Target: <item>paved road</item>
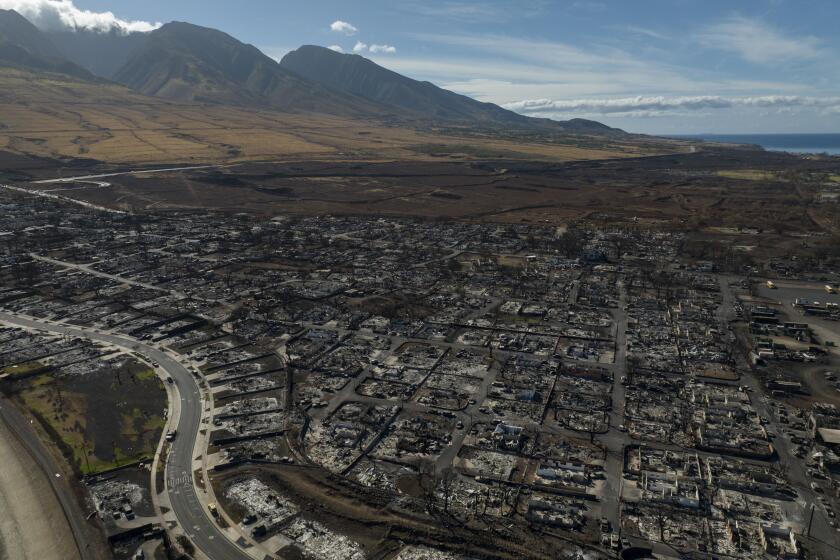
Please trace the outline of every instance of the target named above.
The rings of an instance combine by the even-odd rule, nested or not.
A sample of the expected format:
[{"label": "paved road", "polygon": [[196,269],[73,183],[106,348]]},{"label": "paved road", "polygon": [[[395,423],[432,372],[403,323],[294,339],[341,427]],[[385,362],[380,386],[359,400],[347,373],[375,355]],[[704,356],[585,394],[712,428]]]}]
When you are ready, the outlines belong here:
[{"label": "paved road", "polygon": [[189,170],[194,170],[220,167],[217,165],[204,165],[200,166],[192,166],[168,168],[139,170],[133,170],[100,174],[79,176],[36,181],[32,184],[41,184],[64,183],[103,178],[114,177],[123,175],[140,174],[149,174]]},{"label": "paved road", "polygon": [[180,414],[177,427],[178,435],[171,447],[166,464],[166,487],[173,511],[181,527],[190,537],[195,546],[211,560],[252,560],[248,554],[224,535],[205,511],[193,485],[192,474],[193,451],[200,426],[202,403],[198,385],[188,370],[161,350],[126,337],[60,324],[55,324],[18,316],[0,311],[0,321],[25,327],[36,328],[73,336],[86,336],[90,339],[122,347],[137,352],[158,363],[174,380],[180,394]]},{"label": "paved road", "polygon": [[633,443],[628,434],[617,429],[625,423],[626,388],[620,381],[626,374],[626,365],[627,347],[626,343],[627,319],[627,289],[622,281],[619,286],[620,294],[618,306],[613,314],[616,327],[615,344],[615,354],[613,371],[612,406],[610,413],[610,427],[607,433],[597,438],[607,448],[607,454],[605,464],[605,473],[606,479],[601,498],[602,506],[602,515],[608,519],[615,531],[620,532],[620,512],[624,465],[624,447]]},{"label": "paved road", "polygon": [[83,207],[105,212],[117,214],[128,214],[126,212],[97,205],[80,200],[75,199],[52,192],[48,192],[24,188],[6,184],[0,184],[0,188],[3,188],[23,194],[33,196],[37,196],[52,199],[61,202],[76,204]]},{"label": "paved road", "polygon": [[48,263],[57,266],[77,270],[95,276],[116,281],[125,284],[140,287],[151,290],[163,292],[180,297],[186,297],[182,293],[174,291],[151,284],[133,280],[119,276],[98,271],[94,269],[89,265],[73,263],[39,255],[36,253],[29,253],[29,256],[36,260]]}]

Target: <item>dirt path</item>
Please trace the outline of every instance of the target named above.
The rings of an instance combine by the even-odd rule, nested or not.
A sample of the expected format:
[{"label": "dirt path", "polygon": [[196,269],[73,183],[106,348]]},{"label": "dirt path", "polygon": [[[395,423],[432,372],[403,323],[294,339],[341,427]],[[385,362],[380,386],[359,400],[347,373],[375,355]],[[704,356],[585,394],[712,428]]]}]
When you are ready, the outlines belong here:
[{"label": "dirt path", "polygon": [[74,539],[60,504],[54,494],[46,476],[20,444],[4,423],[0,423],[0,510],[0,560],[77,560],[79,556]]}]

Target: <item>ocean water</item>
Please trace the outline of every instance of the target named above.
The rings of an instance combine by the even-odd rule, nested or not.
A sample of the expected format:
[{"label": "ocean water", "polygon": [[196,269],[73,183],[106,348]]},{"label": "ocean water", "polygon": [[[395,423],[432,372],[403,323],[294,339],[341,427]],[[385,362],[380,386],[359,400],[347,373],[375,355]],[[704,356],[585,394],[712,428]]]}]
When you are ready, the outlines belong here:
[{"label": "ocean water", "polygon": [[834,155],[840,155],[840,134],[740,134],[736,135],[703,134],[699,135],[682,135],[673,137],[683,139],[690,138],[721,142],[751,144],[759,145],[768,150],[798,153],[826,153]]}]

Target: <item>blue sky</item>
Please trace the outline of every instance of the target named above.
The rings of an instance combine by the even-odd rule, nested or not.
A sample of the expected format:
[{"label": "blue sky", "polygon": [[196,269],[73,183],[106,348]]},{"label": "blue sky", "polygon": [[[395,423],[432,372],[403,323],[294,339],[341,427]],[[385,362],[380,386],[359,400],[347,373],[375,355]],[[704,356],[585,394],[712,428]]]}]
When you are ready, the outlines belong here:
[{"label": "blue sky", "polygon": [[140,30],[153,23],[179,20],[219,28],[277,58],[302,44],[315,44],[356,51],[395,71],[528,114],[561,119],[575,117],[591,118],[635,132],[678,133],[840,132],[840,32],[840,2],[833,0],[517,0],[476,2],[427,0],[345,2],[327,1],[241,0],[237,2],[213,0],[0,0],[0,6],[20,8],[41,26],[56,25],[51,10],[84,26],[105,26],[118,19]]}]

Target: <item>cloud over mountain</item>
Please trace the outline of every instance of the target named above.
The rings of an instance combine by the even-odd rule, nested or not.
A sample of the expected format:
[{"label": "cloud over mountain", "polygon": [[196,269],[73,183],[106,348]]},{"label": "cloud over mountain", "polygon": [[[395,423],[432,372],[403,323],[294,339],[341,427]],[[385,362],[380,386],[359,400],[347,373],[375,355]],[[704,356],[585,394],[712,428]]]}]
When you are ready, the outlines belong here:
[{"label": "cloud over mountain", "polygon": [[353,48],[353,52],[359,54],[367,52],[374,54],[393,54],[397,52],[397,50],[395,46],[384,44],[367,44],[362,41],[357,41]]},{"label": "cloud over mountain", "polygon": [[88,10],[83,10],[75,6],[72,0],[0,0],[0,8],[14,10],[25,17],[39,29],[52,31],[61,30],[86,30],[100,32],[108,32],[114,30],[126,33],[141,32],[148,32],[158,28],[162,24],[143,21],[131,21],[121,19],[111,12],[96,12]]}]

